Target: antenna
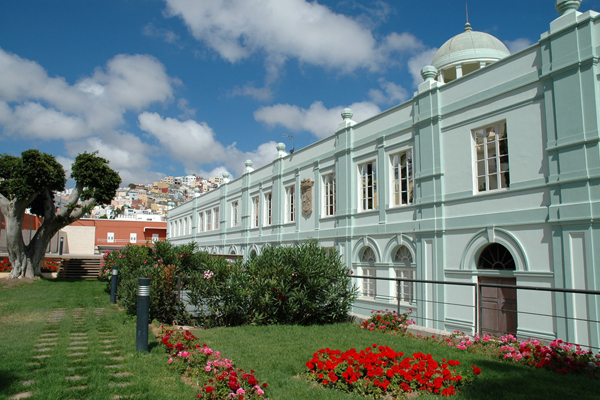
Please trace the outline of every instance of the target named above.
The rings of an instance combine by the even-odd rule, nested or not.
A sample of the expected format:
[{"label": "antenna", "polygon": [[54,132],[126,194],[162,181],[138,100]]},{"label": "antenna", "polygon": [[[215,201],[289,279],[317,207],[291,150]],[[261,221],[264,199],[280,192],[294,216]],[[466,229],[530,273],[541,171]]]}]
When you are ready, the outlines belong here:
[{"label": "antenna", "polygon": [[466,12],[466,21],[467,25],[469,23],[468,12],[468,6],[467,2],[465,2]]},{"label": "antenna", "polygon": [[290,154],[293,154],[295,149],[294,142],[294,135],[292,134],[283,134],[280,136],[284,137],[288,137],[287,138],[292,140],[292,149],[290,150]]}]

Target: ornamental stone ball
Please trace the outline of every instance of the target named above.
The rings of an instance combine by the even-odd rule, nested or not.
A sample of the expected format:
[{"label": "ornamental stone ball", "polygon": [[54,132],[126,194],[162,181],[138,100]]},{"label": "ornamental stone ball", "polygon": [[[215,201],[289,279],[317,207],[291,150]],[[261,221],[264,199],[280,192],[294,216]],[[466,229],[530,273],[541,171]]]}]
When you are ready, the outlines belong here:
[{"label": "ornamental stone ball", "polygon": [[247,160],[245,161],[245,165],[248,169],[249,168],[253,166],[253,161],[251,160]]},{"label": "ornamental stone ball", "polygon": [[349,108],[344,108],[341,113],[342,118],[345,120],[350,120],[353,116],[353,111]]},{"label": "ornamental stone ball", "polygon": [[421,75],[425,81],[432,80],[434,80],[436,76],[438,71],[435,67],[431,65],[426,65],[428,66],[423,67],[421,71]]},{"label": "ornamental stone ball", "polygon": [[280,143],[277,144],[276,149],[280,152],[286,151],[285,150],[286,147],[285,144],[280,142]]},{"label": "ornamental stone ball", "polygon": [[560,15],[564,15],[578,10],[582,1],[583,0],[557,0],[555,6],[556,10],[558,11]]}]

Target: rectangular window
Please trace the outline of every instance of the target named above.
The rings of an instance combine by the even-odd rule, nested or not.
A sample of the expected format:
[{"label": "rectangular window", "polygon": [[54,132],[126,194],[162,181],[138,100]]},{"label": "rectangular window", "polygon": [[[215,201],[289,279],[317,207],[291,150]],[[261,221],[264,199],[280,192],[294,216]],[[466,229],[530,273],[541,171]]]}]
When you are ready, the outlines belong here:
[{"label": "rectangular window", "polygon": [[295,209],[296,203],[295,198],[295,185],[293,185],[286,188],[286,222],[294,222],[295,220]]},{"label": "rectangular window", "polygon": [[137,233],[130,233],[130,243],[137,243]]},{"label": "rectangular window", "polygon": [[265,194],[265,226],[270,226],[272,223],[272,193],[269,193]]},{"label": "rectangular window", "polygon": [[[396,295],[398,295],[401,302],[410,304],[413,302],[414,284],[413,282],[397,281],[396,286]],[[405,279],[414,279],[414,269],[395,269],[396,278]]]},{"label": "rectangular window", "polygon": [[110,243],[114,243],[114,232],[108,232],[107,235],[107,242]]},{"label": "rectangular window", "polygon": [[391,156],[392,176],[392,205],[395,206],[412,204],[413,200],[413,188],[412,165],[412,149],[404,152],[397,154]]},{"label": "rectangular window", "polygon": [[336,177],[334,173],[323,176],[324,189],[323,192],[324,196],[323,203],[324,205],[323,216],[331,216],[335,215],[336,209]]},{"label": "rectangular window", "polygon": [[239,224],[239,201],[235,201],[231,203],[231,215],[232,217],[231,222],[231,226],[238,226]]},{"label": "rectangular window", "polygon": [[206,230],[208,231],[212,230],[212,214],[211,210],[207,210],[206,213]]},{"label": "rectangular window", "polygon": [[[369,297],[374,298],[376,293],[376,289],[375,291],[376,285],[376,281],[373,279],[367,279],[363,278],[363,296],[365,297]],[[364,268],[362,269],[364,277],[365,276],[370,276],[374,277],[375,275],[375,268]]]},{"label": "rectangular window", "polygon": [[256,196],[252,198],[252,227],[255,228],[259,227],[259,196]]},{"label": "rectangular window", "polygon": [[509,161],[506,122],[504,121],[496,124],[484,127],[473,132],[476,156],[477,186],[477,192],[481,192],[509,188],[510,181],[509,174]]},{"label": "rectangular window", "polygon": [[200,211],[199,216],[198,231],[201,232],[205,231],[204,230],[204,213]]},{"label": "rectangular window", "polygon": [[153,233],[152,236],[152,242],[158,242],[159,240],[159,234]]},{"label": "rectangular window", "polygon": [[214,225],[214,230],[218,230],[219,228],[219,207],[217,207],[213,209],[214,220],[213,227]]},{"label": "rectangular window", "polygon": [[190,236],[192,233],[193,225],[193,221],[192,216],[189,216],[188,219],[188,232],[187,232]]},{"label": "rectangular window", "polygon": [[375,210],[377,207],[377,178],[375,161],[366,163],[359,166],[361,194],[360,192],[361,208],[362,211]]}]

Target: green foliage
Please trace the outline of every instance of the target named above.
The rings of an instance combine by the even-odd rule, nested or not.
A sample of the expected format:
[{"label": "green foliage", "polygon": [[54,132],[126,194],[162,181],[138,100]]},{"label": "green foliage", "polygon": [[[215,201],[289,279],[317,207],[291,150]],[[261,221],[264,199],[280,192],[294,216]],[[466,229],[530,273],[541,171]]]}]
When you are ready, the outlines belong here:
[{"label": "green foliage", "polygon": [[28,200],[37,194],[45,190],[56,191],[64,190],[66,182],[65,172],[61,164],[57,162],[53,156],[46,153],[42,153],[35,149],[31,149],[22,152],[21,157],[10,156],[6,154],[0,155],[0,194],[9,199],[15,198],[23,201]]},{"label": "green foliage", "polygon": [[[119,304],[131,315],[137,315],[137,301],[138,279],[144,277],[151,277],[150,308],[150,320],[156,319],[161,322],[170,324],[175,320],[181,323],[186,322],[189,318],[185,313],[183,305],[177,298],[177,276],[182,277],[181,282],[184,287],[187,281],[188,272],[196,265],[209,256],[204,253],[195,252],[196,244],[190,244],[175,246],[166,241],[159,241],[149,245],[128,245],[120,251],[107,252],[104,256],[103,271],[110,270],[116,264],[118,268],[118,294]],[[101,275],[110,283],[110,276],[107,272]]]},{"label": "green foliage", "polygon": [[121,182],[120,175],[108,166],[109,161],[96,155],[96,152],[92,153],[85,152],[77,156],[72,166],[71,178],[75,179],[76,182],[83,185],[84,189],[81,195],[81,200],[86,200],[93,197],[96,201],[96,204],[109,204],[114,196]]},{"label": "green foliage", "polygon": [[293,247],[271,247],[264,250],[261,255],[251,258],[247,261],[229,264],[223,259],[210,259],[196,272],[192,273],[190,280],[189,291],[190,302],[202,313],[201,322],[207,326],[223,325],[228,326],[248,323],[255,324],[301,324],[305,325],[337,322],[345,319],[350,308],[357,295],[357,289],[352,285],[349,271],[343,264],[337,251],[321,248],[316,240],[312,240]]}]

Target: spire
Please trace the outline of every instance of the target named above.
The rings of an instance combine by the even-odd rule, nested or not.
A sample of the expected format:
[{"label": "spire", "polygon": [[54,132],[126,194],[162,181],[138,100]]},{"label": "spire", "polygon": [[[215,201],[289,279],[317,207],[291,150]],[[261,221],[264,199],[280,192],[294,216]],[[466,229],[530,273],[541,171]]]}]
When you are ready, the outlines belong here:
[{"label": "spire", "polygon": [[472,28],[469,22],[468,13],[468,7],[467,2],[465,2],[466,14],[466,22],[464,30],[466,32],[468,31],[472,31]]}]

